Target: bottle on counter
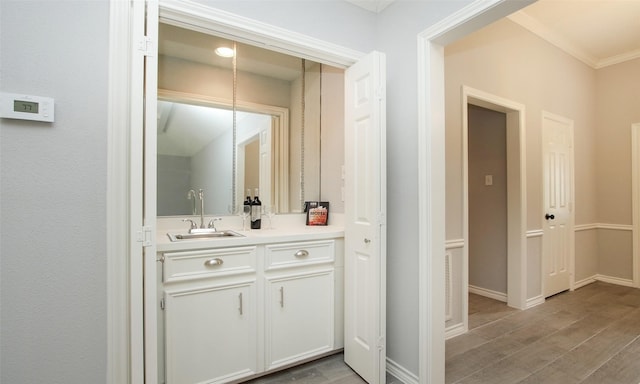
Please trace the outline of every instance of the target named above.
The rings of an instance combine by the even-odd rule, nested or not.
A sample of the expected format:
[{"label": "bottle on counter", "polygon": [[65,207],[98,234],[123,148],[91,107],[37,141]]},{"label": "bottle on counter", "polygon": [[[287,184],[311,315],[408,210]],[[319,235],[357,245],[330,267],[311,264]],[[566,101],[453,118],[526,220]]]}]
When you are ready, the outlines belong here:
[{"label": "bottle on counter", "polygon": [[261,222],[262,204],[258,197],[259,193],[259,189],[256,187],[253,201],[251,203],[251,229],[261,229]]},{"label": "bottle on counter", "polygon": [[252,202],[250,194],[250,189],[247,189],[246,199],[245,200],[243,204],[243,211],[246,215],[250,215],[251,213],[251,208]]}]

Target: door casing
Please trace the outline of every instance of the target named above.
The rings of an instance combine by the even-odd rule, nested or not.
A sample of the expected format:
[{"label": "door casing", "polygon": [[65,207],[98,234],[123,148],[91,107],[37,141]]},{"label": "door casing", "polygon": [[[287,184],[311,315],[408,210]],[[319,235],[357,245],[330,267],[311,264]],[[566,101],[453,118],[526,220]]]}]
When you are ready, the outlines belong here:
[{"label": "door casing", "polygon": [[468,331],[468,290],[469,232],[468,137],[468,105],[470,104],[506,114],[507,196],[507,304],[512,307],[520,309],[526,309],[527,283],[527,274],[526,221],[527,217],[526,206],[526,152],[525,105],[463,85],[462,94],[463,182],[463,237],[464,241],[463,254],[463,283],[465,288],[463,298],[463,309],[464,329]]},{"label": "door casing", "polygon": [[[128,61],[130,78],[123,75],[115,76],[132,90],[118,102],[124,104],[144,98],[143,85],[144,74],[140,62],[141,57],[154,57],[154,49],[148,50],[143,49],[157,43],[145,36],[144,29],[148,23],[143,16],[151,14],[151,23],[155,20],[182,27],[234,37],[237,41],[244,42],[268,41],[271,49],[289,54],[294,53],[302,57],[340,68],[345,68],[357,62],[364,54],[359,52],[266,24],[192,2],[159,2],[151,0],[137,3],[136,12],[127,11],[122,7],[118,8],[120,16],[113,20],[112,33],[119,28],[128,32],[127,54],[122,50],[112,56]],[[111,377],[128,377],[130,383],[156,382],[157,378],[157,348],[152,338],[145,338],[143,334],[157,334],[157,322],[149,314],[155,311],[157,304],[153,297],[142,299],[142,286],[148,292],[155,291],[149,285],[153,279],[144,279],[144,271],[154,271],[155,260],[149,256],[155,253],[154,239],[150,238],[151,247],[143,251],[144,263],[139,262],[140,245],[137,240],[132,240],[135,250],[126,252],[130,265],[117,265],[116,275],[129,276],[128,298],[120,297],[108,306],[112,315],[128,317],[127,345],[116,346],[115,343],[125,341],[113,339],[112,348],[121,352],[126,350],[128,364],[123,367],[124,361],[108,362]],[[126,136],[110,150],[110,161],[118,158],[133,159],[142,158],[142,143],[156,138],[142,138],[143,102],[132,103],[131,110],[119,109],[120,114],[129,117],[126,129],[110,124],[110,135],[120,134]],[[129,196],[113,202],[112,205],[131,203],[136,206],[121,209],[131,226],[125,230],[126,235],[140,227],[152,236],[155,232],[154,223],[137,223],[145,209],[155,217],[155,199],[139,203],[143,185],[136,189],[140,192],[131,191],[128,180],[121,180],[114,177],[109,180],[112,187],[129,190]],[[139,161],[127,160],[126,164],[117,164],[119,170],[127,174],[140,172],[142,165]],[[116,254],[116,248],[111,248],[106,251],[116,259],[123,254]],[[147,92],[155,98],[156,92],[147,85]],[[110,322],[109,329],[114,331],[119,324]],[[110,220],[111,225],[119,226],[118,220]],[[109,296],[117,293],[114,287]],[[159,16],[154,16],[154,10],[159,12]]]},{"label": "door casing", "polygon": [[443,223],[445,222],[445,160],[444,151],[445,145],[444,50],[445,46],[534,2],[535,0],[516,1],[502,0],[489,0],[487,1],[475,1],[418,34],[417,70],[418,106],[418,228],[420,235],[418,243],[419,303],[419,349],[418,354],[419,384],[440,383],[445,382],[445,358],[443,352],[445,348],[445,299],[443,294],[445,283],[445,232]]}]

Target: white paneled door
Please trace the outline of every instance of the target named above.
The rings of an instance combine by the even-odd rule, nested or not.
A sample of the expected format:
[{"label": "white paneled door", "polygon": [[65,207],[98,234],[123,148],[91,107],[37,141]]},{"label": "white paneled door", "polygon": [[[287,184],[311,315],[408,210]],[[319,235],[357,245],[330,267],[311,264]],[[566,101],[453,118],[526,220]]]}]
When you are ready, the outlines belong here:
[{"label": "white paneled door", "polygon": [[545,298],[571,288],[572,262],[573,220],[572,212],[573,198],[573,121],[544,112],[542,121],[543,147],[544,208],[543,227],[543,283]]},{"label": "white paneled door", "polygon": [[345,362],[369,383],[381,384],[385,382],[386,346],[385,342],[386,284],[386,156],[385,107],[385,55],[373,51],[347,70],[345,76],[345,277]]}]

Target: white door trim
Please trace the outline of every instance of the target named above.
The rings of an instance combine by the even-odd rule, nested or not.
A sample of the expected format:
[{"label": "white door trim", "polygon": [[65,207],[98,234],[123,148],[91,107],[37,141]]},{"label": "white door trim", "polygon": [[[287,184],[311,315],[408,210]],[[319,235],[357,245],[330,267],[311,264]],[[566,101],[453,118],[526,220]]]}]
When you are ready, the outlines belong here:
[{"label": "white door trim", "polygon": [[635,123],[631,125],[632,145],[632,200],[633,232],[632,236],[633,240],[633,286],[640,288],[640,123]]},{"label": "white door trim", "polygon": [[[141,384],[145,382],[143,314],[142,288],[143,284],[142,247],[136,239],[136,232],[142,228],[142,216],[136,213],[142,210],[142,179],[141,174],[143,102],[142,97],[143,68],[141,63],[144,58],[144,18],[146,2],[124,2],[112,1],[111,5],[110,30],[110,73],[108,138],[107,223],[107,263],[109,284],[107,288],[108,301],[107,340],[108,345],[107,380],[109,384]],[[161,1],[159,10],[161,21],[200,31],[238,37],[239,41],[265,42],[270,48],[341,68],[349,67],[363,57],[363,53],[243,17],[188,1]],[[145,367],[150,371],[156,367]],[[156,332],[154,328],[146,332]]]},{"label": "white door trim", "polygon": [[[527,218],[526,195],[526,152],[525,105],[466,86],[462,87],[462,100],[463,180],[463,236],[465,245],[463,249],[463,287],[468,287],[469,224],[468,145],[468,103],[506,114],[507,191],[507,304],[512,307],[520,309],[526,309],[527,270],[526,225]],[[468,330],[468,295],[463,294],[463,319],[464,329]]]},{"label": "white door trim", "polygon": [[515,11],[528,5],[534,1],[477,0],[419,34],[417,51],[418,61],[417,69],[418,105],[418,169],[419,253],[418,257],[419,281],[419,378],[421,384],[432,383],[441,383],[445,381],[444,368],[444,324],[445,302],[444,293],[445,217],[445,161],[444,152],[445,148],[444,55],[444,46]]},{"label": "white door trim", "polygon": [[176,1],[166,0],[160,0],[160,21],[172,25],[205,33],[212,33],[253,45],[259,43],[269,49],[287,54],[294,54],[300,57],[341,68],[349,67],[366,55],[364,53],[285,29],[187,0]]},{"label": "white door trim", "polygon": [[[144,355],[142,282],[137,276],[142,274],[142,245],[133,234],[142,229],[142,215],[133,215],[133,212],[142,212],[142,169],[140,153],[136,156],[129,150],[130,146],[141,146],[142,134],[141,129],[143,116],[142,101],[143,62],[144,53],[138,49],[144,32],[145,2],[111,1],[110,5],[109,60],[109,113],[107,137],[107,282],[107,383],[142,383],[144,379]],[[138,168],[131,174],[134,162]]]}]

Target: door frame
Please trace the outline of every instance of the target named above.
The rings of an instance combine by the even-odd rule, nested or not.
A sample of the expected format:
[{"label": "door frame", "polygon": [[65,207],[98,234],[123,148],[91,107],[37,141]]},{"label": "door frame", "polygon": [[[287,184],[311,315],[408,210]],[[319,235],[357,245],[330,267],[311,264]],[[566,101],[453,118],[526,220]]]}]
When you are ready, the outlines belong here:
[{"label": "door frame", "polygon": [[145,37],[145,16],[148,4],[159,9],[159,17],[162,22],[203,32],[212,32],[226,36],[232,36],[238,41],[252,44],[262,40],[270,49],[288,54],[295,53],[301,57],[340,68],[349,67],[366,55],[364,53],[221,10],[192,2],[147,0],[132,3],[114,1],[110,2],[109,104],[107,178],[107,270],[108,277],[107,298],[108,315],[107,326],[107,383],[145,383],[145,376],[155,377],[156,363],[152,352],[145,355],[145,350],[153,346],[145,345],[145,332],[155,333],[158,329],[145,329],[143,287],[145,280],[142,262],[143,242],[154,243],[155,224],[142,223],[142,163],[142,158],[143,94],[144,69],[141,63],[147,55],[153,55],[155,42]]},{"label": "door frame", "polygon": [[640,122],[632,124],[631,128],[632,146],[632,217],[633,259],[633,286],[639,288],[640,288]]},{"label": "door frame", "polygon": [[433,384],[445,382],[444,330],[445,320],[445,299],[443,294],[445,283],[445,196],[445,126],[444,65],[444,46],[500,19],[534,2],[534,0],[517,1],[501,0],[477,0],[418,34],[417,64],[418,118],[418,226],[419,235],[418,250],[419,296],[418,300],[419,312],[419,347],[418,355],[420,384],[433,383]]},{"label": "door frame", "polygon": [[468,331],[468,297],[469,229],[468,138],[469,127],[468,120],[468,105],[470,104],[506,114],[506,116],[507,215],[507,305],[514,308],[523,309],[527,307],[526,300],[527,292],[527,269],[526,224],[527,220],[526,193],[526,152],[525,105],[482,91],[466,86],[462,86],[462,118],[463,194],[463,237],[464,241],[463,252],[463,320],[464,330]]}]

